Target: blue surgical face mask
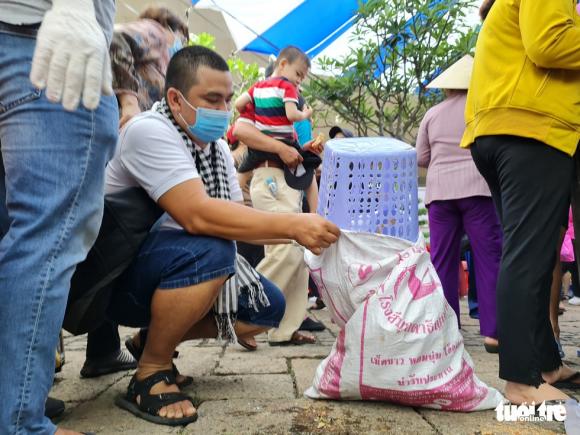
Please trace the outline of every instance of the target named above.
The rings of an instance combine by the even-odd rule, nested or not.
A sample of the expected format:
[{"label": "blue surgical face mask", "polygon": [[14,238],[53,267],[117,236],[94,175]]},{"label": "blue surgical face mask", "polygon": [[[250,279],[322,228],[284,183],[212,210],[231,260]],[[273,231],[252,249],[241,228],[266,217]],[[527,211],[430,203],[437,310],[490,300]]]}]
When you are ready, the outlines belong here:
[{"label": "blue surgical face mask", "polygon": [[[196,112],[196,122],[192,125],[188,124],[188,128],[191,134],[200,141],[205,144],[216,141],[224,135],[228,127],[231,116],[231,111],[227,111],[211,109],[201,107],[195,108],[182,96],[183,99],[189,107]],[[187,123],[181,114],[180,115],[182,120],[187,124]]]},{"label": "blue surgical face mask", "polygon": [[180,38],[176,36],[175,35],[173,44],[170,48],[169,46],[169,58],[170,58],[178,51],[182,48],[183,48],[183,44]]}]

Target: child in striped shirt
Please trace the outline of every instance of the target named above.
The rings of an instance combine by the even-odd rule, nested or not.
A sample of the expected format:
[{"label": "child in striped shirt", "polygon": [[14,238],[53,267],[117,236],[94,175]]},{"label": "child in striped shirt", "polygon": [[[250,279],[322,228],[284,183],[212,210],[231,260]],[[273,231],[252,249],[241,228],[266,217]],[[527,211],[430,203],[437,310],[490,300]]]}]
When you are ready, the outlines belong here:
[{"label": "child in striped shirt", "polygon": [[262,133],[289,144],[296,142],[293,123],[299,121],[310,118],[312,114],[312,108],[305,107],[301,110],[298,109],[299,96],[297,88],[307,75],[310,67],[310,61],[306,54],[296,47],[290,46],[282,50],[276,62],[272,76],[255,84],[245,93],[236,100],[236,108],[240,113],[244,112],[246,105],[250,103],[254,106],[254,124]]},{"label": "child in striped shirt", "polygon": [[[311,118],[313,110],[305,104],[299,95],[298,88],[300,84],[307,76],[310,66],[310,61],[307,55],[297,47],[289,46],[281,51],[276,61],[274,70],[271,76],[256,83],[236,100],[235,105],[240,115],[239,121],[251,123],[263,133],[301,151],[309,150],[318,155],[322,150],[321,145],[316,145],[311,148],[307,146],[302,149],[298,143],[293,123]],[[284,164],[277,154],[256,150],[249,148],[245,159],[238,168],[238,172],[246,172],[263,165],[283,168]],[[312,184],[306,191],[306,197],[312,212],[318,199],[318,190],[314,178]]]}]

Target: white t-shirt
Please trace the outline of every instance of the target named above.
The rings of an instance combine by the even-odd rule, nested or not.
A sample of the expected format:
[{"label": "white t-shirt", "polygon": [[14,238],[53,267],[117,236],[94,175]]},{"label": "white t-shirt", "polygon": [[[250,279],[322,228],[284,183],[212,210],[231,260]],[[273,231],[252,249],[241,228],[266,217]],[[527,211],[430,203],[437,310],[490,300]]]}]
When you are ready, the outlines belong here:
[{"label": "white t-shirt", "polygon": [[[140,114],[130,120],[120,133],[115,154],[107,166],[105,192],[114,193],[130,187],[141,186],[156,203],[160,197],[175,186],[188,180],[200,178],[196,168],[194,159],[177,130],[167,118],[156,112],[148,111]],[[216,143],[224,154],[232,201],[243,201],[243,196],[238,181],[234,161],[228,146],[225,141],[220,139]],[[181,229],[183,228],[168,215],[166,215],[161,228]],[[209,146],[202,149],[196,146],[197,150],[209,155],[210,150]]]}]

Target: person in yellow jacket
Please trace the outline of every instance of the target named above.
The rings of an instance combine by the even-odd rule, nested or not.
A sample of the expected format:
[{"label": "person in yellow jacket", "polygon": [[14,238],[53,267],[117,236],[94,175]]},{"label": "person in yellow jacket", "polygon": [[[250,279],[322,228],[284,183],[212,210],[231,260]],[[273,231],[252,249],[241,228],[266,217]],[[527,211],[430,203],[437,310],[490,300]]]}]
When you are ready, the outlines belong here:
[{"label": "person in yellow jacket", "polygon": [[477,43],[474,66],[465,112],[466,130],[460,146],[469,147],[477,167],[489,185],[504,232],[503,252],[497,287],[500,378],[506,380],[505,395],[514,404],[569,398],[557,388],[580,388],[580,374],[563,365],[556,346],[549,318],[550,285],[560,227],[566,220],[573,174],[573,156],[580,138],[580,24],[573,0],[496,0],[485,21]]}]

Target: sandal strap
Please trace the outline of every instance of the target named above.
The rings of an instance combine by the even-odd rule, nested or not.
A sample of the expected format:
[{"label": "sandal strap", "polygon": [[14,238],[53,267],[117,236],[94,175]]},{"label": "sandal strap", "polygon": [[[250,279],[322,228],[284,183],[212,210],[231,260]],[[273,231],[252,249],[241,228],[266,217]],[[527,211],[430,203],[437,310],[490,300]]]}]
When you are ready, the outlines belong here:
[{"label": "sandal strap", "polygon": [[[136,396],[143,393],[148,394],[152,386],[159,382],[164,381],[169,384],[177,384],[177,376],[181,375],[174,362],[172,364],[172,369],[155,373],[154,375],[141,381],[137,380],[136,375],[133,376],[129,384],[128,389],[127,396],[129,399],[134,401]],[[161,373],[168,373],[171,375],[169,376],[158,375]]]},{"label": "sandal strap", "polygon": [[175,378],[180,375],[180,373],[178,369],[175,364],[176,363],[172,363],[172,372]]},{"label": "sandal strap", "polygon": [[[183,401],[190,401],[193,405],[193,399],[189,396],[181,392],[175,392],[155,394],[150,394],[151,387],[160,382],[164,382],[170,385],[176,384],[174,370],[164,370],[155,373],[148,377],[142,380],[137,380],[136,375],[134,375],[130,382],[127,393],[127,399],[136,403],[140,410],[152,415],[158,415],[160,409],[171,404]],[[137,397],[140,398],[139,403],[137,403]]]},{"label": "sandal strap", "polygon": [[136,397],[140,395],[143,400],[143,396],[148,396],[151,389],[154,385],[160,382],[164,382],[170,385],[177,384],[173,370],[164,370],[155,373],[152,375],[142,380],[138,380],[135,374],[129,384],[127,395],[131,400],[135,401]]},{"label": "sandal strap", "polygon": [[164,393],[152,395],[141,395],[140,405],[138,405],[141,410],[148,413],[153,415],[157,415],[160,409],[164,407],[178,402],[185,401],[189,401],[193,404],[192,398],[185,394],[180,392],[173,392],[171,393]]}]

